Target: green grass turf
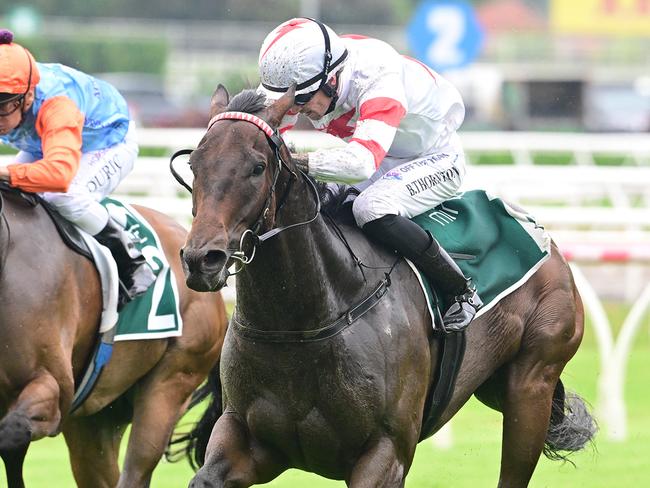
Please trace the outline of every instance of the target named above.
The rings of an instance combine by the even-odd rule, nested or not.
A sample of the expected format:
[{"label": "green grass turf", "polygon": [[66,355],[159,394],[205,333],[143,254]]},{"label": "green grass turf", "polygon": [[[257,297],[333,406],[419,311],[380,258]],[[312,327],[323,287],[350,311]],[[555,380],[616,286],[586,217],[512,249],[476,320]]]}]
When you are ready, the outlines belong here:
[{"label": "green grass turf", "polygon": [[[647,325],[639,332],[629,363],[625,394],[628,411],[629,439],[621,443],[608,441],[603,431],[597,435],[594,446],[571,457],[577,467],[541,458],[531,482],[530,487],[574,488],[610,488],[634,486],[650,486],[650,393],[647,387],[650,368],[650,338]],[[452,421],[453,448],[441,450],[430,439],[420,444],[406,484],[406,488],[435,487],[474,488],[497,486],[500,454],[500,415],[472,399]],[[67,459],[67,454],[62,437],[40,440],[32,445],[26,461],[25,472],[28,487],[67,488],[74,486]],[[566,387],[577,392],[593,405],[596,397],[596,385],[599,361],[593,330],[587,327],[586,335],[580,350],[565,370],[562,377]],[[186,462],[168,463],[163,461],[154,474],[152,488],[186,487],[192,474]],[[314,475],[291,470],[266,486],[274,488],[302,487],[319,488],[344,487],[343,483],[324,479]],[[609,306],[610,317],[615,324],[621,324],[627,309],[619,306]],[[3,472],[0,476],[0,486],[6,486]]]}]

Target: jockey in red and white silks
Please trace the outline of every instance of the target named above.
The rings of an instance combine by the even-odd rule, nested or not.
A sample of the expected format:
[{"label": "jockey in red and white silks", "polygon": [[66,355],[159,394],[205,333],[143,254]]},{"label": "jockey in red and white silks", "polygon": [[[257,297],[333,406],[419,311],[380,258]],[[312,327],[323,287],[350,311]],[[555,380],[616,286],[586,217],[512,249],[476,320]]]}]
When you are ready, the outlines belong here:
[{"label": "jockey in red and white silks", "polygon": [[[318,120],[311,121],[315,128],[345,140],[347,144],[341,148],[325,149],[309,153],[309,173],[322,180],[355,183],[370,179],[356,186],[365,190],[354,205],[355,218],[360,226],[383,215],[393,213],[410,217],[420,214],[455,195],[465,174],[465,159],[456,131],[462,123],[465,111],[462,99],[456,88],[434,71],[415,59],[401,55],[383,41],[357,36],[340,37],[349,53],[337,80],[338,99],[334,110]],[[283,119],[282,130],[286,130],[294,125],[299,114],[293,113]]]},{"label": "jockey in red and white silks", "polygon": [[442,280],[440,287],[457,305],[457,316],[445,322],[450,326],[467,326],[481,302],[458,268],[434,239],[408,220],[457,195],[465,174],[465,158],[456,132],[464,118],[465,108],[458,90],[440,75],[417,60],[400,54],[386,42],[357,35],[338,36],[330,28],[315,20],[302,18],[288,21],[274,29],[266,38],[260,50],[261,89],[271,101],[280,97],[292,84],[296,84],[295,105],[281,123],[281,131],[294,127],[299,113],[306,115],[316,129],[326,132],[346,141],[345,147],[316,150],[303,157],[310,175],[322,180],[355,184],[362,191],[352,205],[356,222],[369,236],[394,248],[413,261],[436,282]]}]

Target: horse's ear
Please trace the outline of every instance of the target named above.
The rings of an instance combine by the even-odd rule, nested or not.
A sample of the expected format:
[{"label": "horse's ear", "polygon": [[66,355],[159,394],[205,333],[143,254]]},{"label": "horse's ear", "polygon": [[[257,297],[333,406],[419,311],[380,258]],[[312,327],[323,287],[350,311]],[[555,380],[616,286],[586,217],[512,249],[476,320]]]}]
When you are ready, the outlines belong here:
[{"label": "horse's ear", "polygon": [[229,95],[225,87],[221,84],[219,84],[213,94],[211,99],[210,106],[210,118],[211,118],[220,113],[225,111],[229,102]]},{"label": "horse's ear", "polygon": [[296,85],[295,82],[287,91],[284,95],[271,105],[268,107],[268,122],[271,127],[278,127],[287,112],[294,104]]}]

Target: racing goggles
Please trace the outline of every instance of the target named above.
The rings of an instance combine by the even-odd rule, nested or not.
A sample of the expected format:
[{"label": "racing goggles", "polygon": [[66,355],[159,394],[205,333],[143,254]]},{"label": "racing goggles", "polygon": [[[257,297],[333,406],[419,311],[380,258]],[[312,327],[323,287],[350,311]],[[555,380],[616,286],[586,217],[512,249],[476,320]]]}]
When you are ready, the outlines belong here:
[{"label": "racing goggles", "polygon": [[332,102],[335,103],[338,98],[338,96],[335,88],[330,85],[326,83],[323,84],[317,89],[311,92],[302,94],[295,95],[294,100],[294,104],[300,106],[304,105],[309,102],[318,91],[322,91],[327,97],[332,98]]},{"label": "racing goggles", "polygon": [[311,92],[295,95],[294,100],[294,104],[297,105],[302,106],[308,103],[318,91],[318,89]]},{"label": "racing goggles", "polygon": [[0,95],[0,117],[5,117],[10,115],[17,111],[21,107],[25,94],[20,94],[5,98]]}]

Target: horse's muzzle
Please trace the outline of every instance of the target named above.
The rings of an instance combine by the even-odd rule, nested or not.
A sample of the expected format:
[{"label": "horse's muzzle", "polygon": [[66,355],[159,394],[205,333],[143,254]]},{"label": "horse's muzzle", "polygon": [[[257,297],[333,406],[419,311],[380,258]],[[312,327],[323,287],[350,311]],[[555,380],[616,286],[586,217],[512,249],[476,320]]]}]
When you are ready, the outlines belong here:
[{"label": "horse's muzzle", "polygon": [[181,258],[187,286],[196,291],[216,291],[222,288],[225,284],[227,277],[227,270],[226,265],[228,257],[225,251],[217,249],[200,249],[190,247],[186,247],[181,250]]}]

